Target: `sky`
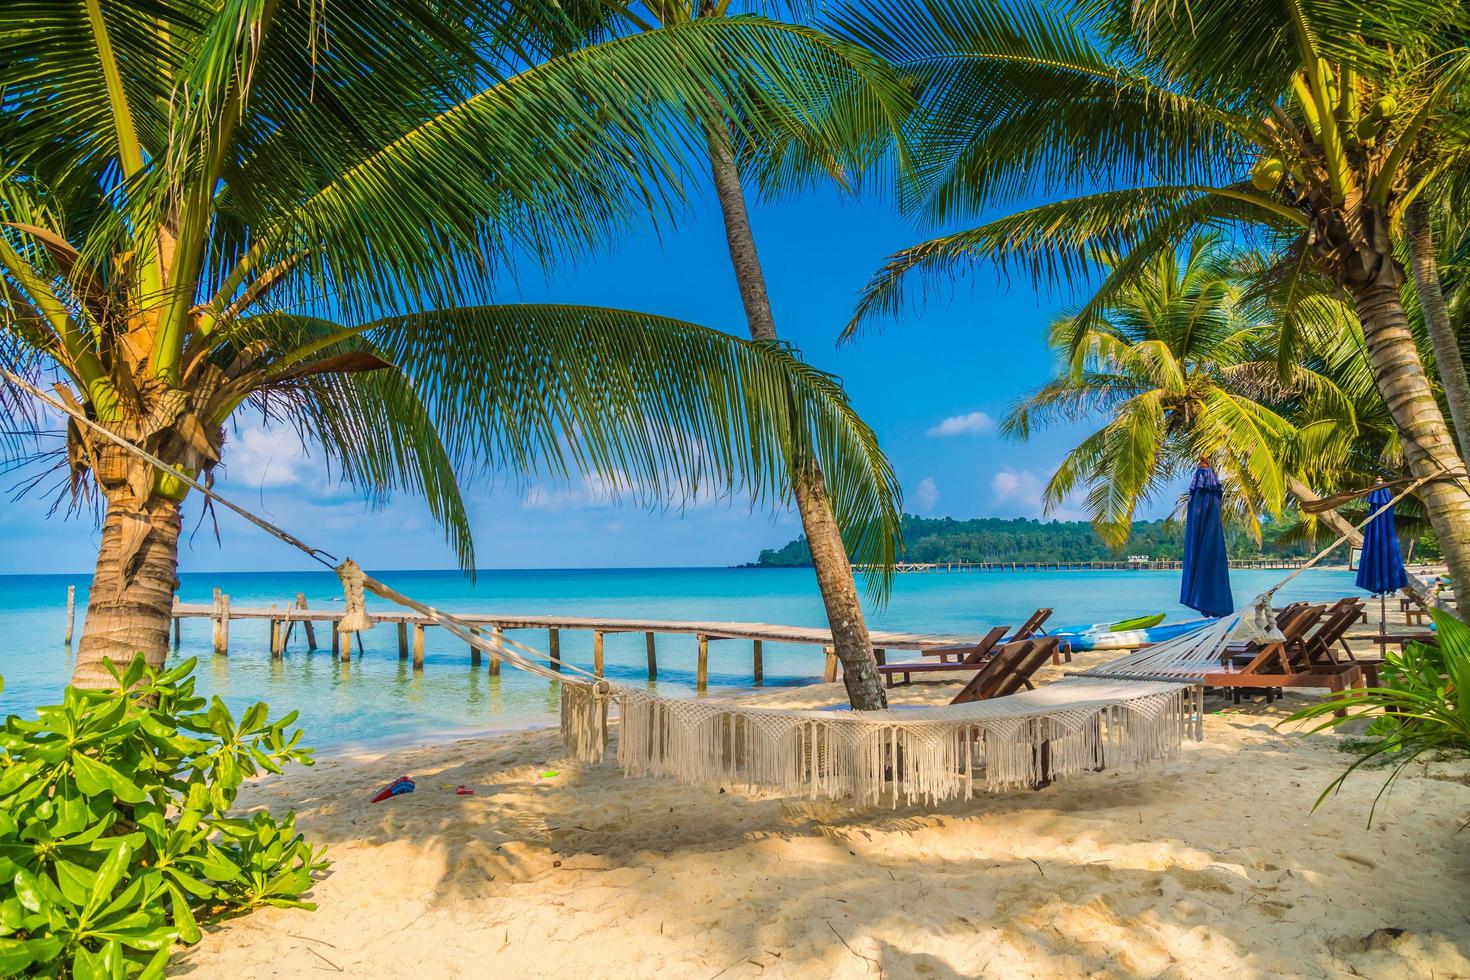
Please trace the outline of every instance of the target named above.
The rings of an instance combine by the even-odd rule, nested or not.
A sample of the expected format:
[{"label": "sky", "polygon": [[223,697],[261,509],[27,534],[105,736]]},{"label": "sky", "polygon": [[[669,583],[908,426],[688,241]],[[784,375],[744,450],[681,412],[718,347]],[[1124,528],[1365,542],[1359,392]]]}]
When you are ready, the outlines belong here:
[{"label": "sky", "polygon": [[[1056,366],[1044,340],[1048,321],[1076,298],[1037,289],[1024,278],[981,268],[906,316],[843,347],[836,343],[862,285],[887,256],[934,233],[902,216],[886,201],[819,190],[796,198],[752,206],[752,219],[780,335],[796,344],[809,362],[841,376],[857,410],[874,429],[903,486],[905,511],[923,516],[1041,518],[1041,488],[1081,430],[1057,428],[1019,444],[1000,435],[996,426],[1014,400],[1045,382]],[[509,475],[463,486],[481,568],[713,566],[743,563],[799,534],[794,512],[752,508],[744,501],[701,499],[685,507],[654,511],[610,498],[595,482],[537,483]],[[375,568],[452,568],[456,561],[441,532],[420,501],[400,495],[379,510],[328,479],[318,451],[285,431],[269,431],[247,421],[230,429],[217,489],[310,542]],[[504,301],[546,301],[611,306],[665,315],[744,335],[745,325],[717,207],[707,196],[672,230],[635,229],[602,254],[545,276],[531,272],[506,286]],[[90,515],[48,518],[49,499],[6,497],[0,508],[0,573],[90,571],[100,532]],[[227,513],[218,523],[222,548],[194,497],[186,502],[182,571],[265,570],[305,567],[307,559]],[[1065,505],[1050,517],[1080,519],[1080,509]]]}]

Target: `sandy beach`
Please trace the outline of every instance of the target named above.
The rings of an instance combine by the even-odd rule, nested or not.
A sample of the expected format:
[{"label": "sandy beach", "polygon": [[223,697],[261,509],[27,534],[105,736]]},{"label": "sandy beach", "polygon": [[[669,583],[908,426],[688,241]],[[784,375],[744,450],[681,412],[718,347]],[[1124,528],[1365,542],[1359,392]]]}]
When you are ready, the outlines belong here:
[{"label": "sandy beach", "polygon": [[[1413,767],[1367,826],[1383,771],[1364,772],[1312,813],[1318,794],[1348,761],[1339,735],[1303,736],[1277,724],[1299,700],[1233,707],[1212,697],[1203,740],[1162,768],[1091,773],[1036,791],[988,795],[939,807],[857,808],[843,803],[780,799],[734,787],[693,787],[662,779],[625,779],[610,761],[584,767],[566,759],[555,731],[546,730],[325,760],[251,786],[244,808],[298,809],[302,831],[328,847],[334,866],[313,891],[317,912],[265,910],[216,928],[175,962],[179,974],[203,977],[396,976],[678,977],[1254,976],[1470,977],[1470,853],[1460,827],[1470,819],[1470,762],[1442,761]],[[811,707],[842,699],[839,685],[758,693],[753,701]],[[418,780],[418,792],[375,805],[367,801],[379,786],[403,773]],[[897,701],[945,701],[955,686],[935,683],[897,689]]]}]

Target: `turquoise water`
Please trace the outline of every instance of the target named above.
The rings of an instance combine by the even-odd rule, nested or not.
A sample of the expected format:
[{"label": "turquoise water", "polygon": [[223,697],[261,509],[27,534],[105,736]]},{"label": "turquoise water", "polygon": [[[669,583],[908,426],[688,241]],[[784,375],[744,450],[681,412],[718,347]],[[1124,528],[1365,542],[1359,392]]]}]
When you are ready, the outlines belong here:
[{"label": "turquoise water", "polygon": [[[235,621],[229,657],[211,654],[209,620],[187,620],[175,659],[197,655],[201,690],[218,694],[236,710],[262,699],[278,711],[298,708],[309,743],[319,748],[378,745],[552,722],[559,702],[555,684],[508,669],[498,679],[470,666],[466,646],[429,629],[424,672],[416,674],[397,658],[396,629],[383,625],[363,635],[365,653],[344,667],[325,649],[309,654],[299,625],[284,660],[270,659],[266,621]],[[374,572],[391,586],[448,611],[742,621],[819,626],[825,623],[812,572],[808,569],[680,569],[485,571],[473,585],[455,571]],[[875,628],[929,632],[979,632],[992,625],[1019,622],[1040,604],[1056,608],[1052,624],[1082,624],[1165,610],[1172,619],[1193,618],[1194,613],[1178,605],[1179,572],[1100,571],[1096,572],[962,572],[899,574],[890,604],[870,617]],[[0,576],[0,672],[4,677],[0,713],[27,713],[37,704],[54,702],[69,676],[71,660],[63,644],[66,585],[78,585],[79,635],[87,576]],[[236,607],[284,604],[301,590],[312,607],[339,608],[342,600],[336,577],[328,572],[183,574],[179,595],[184,602],[210,602],[213,587],[221,587]],[[824,663],[819,647],[766,644],[765,667],[767,686],[802,684],[819,678]],[[696,639],[691,636],[659,636],[660,690],[692,693]],[[751,685],[751,646],[742,640],[711,643],[710,687],[743,688]],[[606,636],[607,674],[616,680],[646,682],[646,654],[641,633]],[[1333,598],[1354,592],[1351,572],[1312,570],[1300,576],[1281,594],[1281,600]],[[1233,574],[1234,595],[1241,604],[1288,573],[1277,571],[1241,571]],[[591,634],[562,631],[562,657],[591,666]],[[511,636],[544,650],[546,633],[520,630]]]}]

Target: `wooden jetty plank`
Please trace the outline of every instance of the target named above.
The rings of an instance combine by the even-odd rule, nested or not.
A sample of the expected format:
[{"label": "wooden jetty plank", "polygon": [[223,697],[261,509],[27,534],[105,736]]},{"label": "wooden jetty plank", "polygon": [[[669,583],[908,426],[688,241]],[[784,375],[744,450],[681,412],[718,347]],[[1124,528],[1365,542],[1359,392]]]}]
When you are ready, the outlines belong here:
[{"label": "wooden jetty plank", "polygon": [[[745,639],[806,645],[831,645],[831,632],[827,628],[729,621],[690,621],[512,615],[496,613],[455,613],[457,618],[471,625],[496,626],[506,629],[578,630],[612,632],[652,632],[670,634],[704,635],[711,639]],[[930,647],[978,641],[979,635],[870,631],[874,645],[888,649],[921,650]],[[374,612],[370,617],[377,623],[431,624],[431,620],[414,613]],[[232,619],[268,619],[281,617],[280,610],[240,608],[232,612]],[[210,606],[199,604],[181,604],[175,612],[185,618],[208,617],[211,613]],[[313,611],[314,620],[339,623],[345,613],[341,610]]]}]

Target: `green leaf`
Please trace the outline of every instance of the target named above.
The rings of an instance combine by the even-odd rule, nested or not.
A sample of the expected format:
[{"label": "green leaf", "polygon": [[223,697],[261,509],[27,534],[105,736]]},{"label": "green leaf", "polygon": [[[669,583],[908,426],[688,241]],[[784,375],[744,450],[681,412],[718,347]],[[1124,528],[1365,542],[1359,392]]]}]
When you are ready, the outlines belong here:
[{"label": "green leaf", "polygon": [[38,881],[32,873],[25,869],[21,869],[14,877],[15,892],[22,905],[31,912],[41,912],[47,904]]},{"label": "green leaf", "polygon": [[132,855],[132,849],[125,840],[119,840],[99,867],[86,908],[86,913],[90,914],[100,908],[109,899],[122,876]]},{"label": "green leaf", "polygon": [[28,941],[9,938],[0,938],[0,975],[7,976],[19,976],[24,968],[36,960]]},{"label": "green leaf", "polygon": [[201,932],[186,895],[174,884],[167,885],[170,896],[173,926],[177,929],[180,941],[191,945],[198,942],[201,937]]},{"label": "green leaf", "polygon": [[133,782],[108,765],[77,752],[72,758],[78,788],[88,796],[110,793],[124,803],[141,803],[147,798],[147,794]]}]

